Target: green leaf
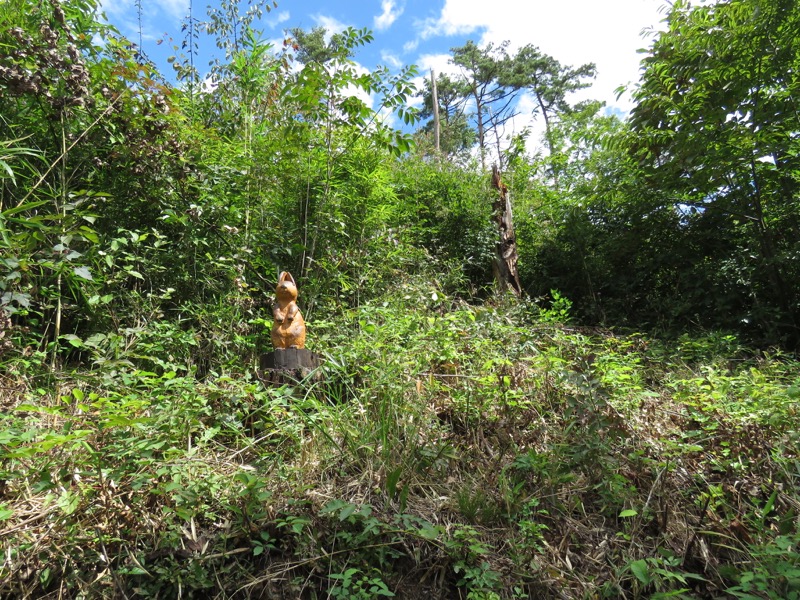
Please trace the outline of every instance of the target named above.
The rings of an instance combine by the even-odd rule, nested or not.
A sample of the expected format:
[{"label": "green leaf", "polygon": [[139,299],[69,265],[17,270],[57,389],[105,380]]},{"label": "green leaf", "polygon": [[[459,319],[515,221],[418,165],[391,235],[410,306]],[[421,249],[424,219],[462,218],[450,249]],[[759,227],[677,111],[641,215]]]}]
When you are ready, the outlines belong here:
[{"label": "green leaf", "polygon": [[93,243],[99,243],[99,237],[95,231],[90,228],[86,226],[81,226],[80,231],[81,235],[87,240]]},{"label": "green leaf", "polygon": [[13,184],[16,184],[16,179],[15,181],[14,173],[10,166],[4,161],[0,160],[0,167],[2,167],[8,175],[8,176],[12,181]]},{"label": "green leaf", "polygon": [[416,532],[422,537],[429,540],[434,540],[438,538],[441,531],[439,528],[432,524],[427,522]]},{"label": "green leaf", "polygon": [[775,502],[777,498],[779,492],[776,488],[771,495],[762,512],[762,517],[761,515],[762,520],[766,519],[770,512],[773,510]]},{"label": "green leaf", "polygon": [[15,302],[24,308],[29,308],[31,296],[28,294],[24,294],[15,292],[11,292],[9,297],[8,293],[4,294],[4,303],[7,296],[10,301]]},{"label": "green leaf", "polygon": [[630,570],[633,574],[642,584],[647,585],[651,582],[651,577],[650,577],[647,563],[643,558],[642,560],[638,560],[631,563],[629,565]]},{"label": "green leaf", "polygon": [[49,203],[49,200],[41,200],[43,201],[38,201],[26,203],[20,205],[6,210],[1,213],[3,217],[7,217],[6,218],[24,211],[31,210],[43,205]]},{"label": "green leaf", "polygon": [[619,518],[624,518],[633,517],[638,515],[637,511],[633,509],[625,509],[627,510],[624,510],[619,514]]},{"label": "green leaf", "polygon": [[61,336],[61,338],[67,340],[71,346],[78,348],[83,347],[83,340],[79,337],[73,334],[66,334]]},{"label": "green leaf", "polygon": [[399,467],[388,473],[386,477],[386,483],[387,491],[391,497],[395,497],[397,490],[397,484],[403,472],[402,467]]},{"label": "green leaf", "polygon": [[344,521],[349,517],[356,511],[357,507],[355,504],[349,503],[344,506],[340,512],[338,517],[340,521]]},{"label": "green leaf", "polygon": [[80,267],[74,267],[74,274],[79,277],[86,280],[94,280],[88,267],[82,266]]},{"label": "green leaf", "polygon": [[76,511],[80,503],[80,497],[79,495],[69,491],[65,491],[58,499],[57,504],[66,515],[70,515]]}]

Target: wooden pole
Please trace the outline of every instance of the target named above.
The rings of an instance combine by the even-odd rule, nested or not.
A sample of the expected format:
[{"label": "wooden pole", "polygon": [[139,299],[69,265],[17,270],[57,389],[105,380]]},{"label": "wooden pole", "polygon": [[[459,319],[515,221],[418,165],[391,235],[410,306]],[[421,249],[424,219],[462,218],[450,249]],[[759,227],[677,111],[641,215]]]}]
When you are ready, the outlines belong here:
[{"label": "wooden pole", "polygon": [[440,122],[438,100],[438,92],[434,69],[431,67],[431,79],[432,99],[434,123],[434,129],[435,149],[437,153],[440,152]]}]

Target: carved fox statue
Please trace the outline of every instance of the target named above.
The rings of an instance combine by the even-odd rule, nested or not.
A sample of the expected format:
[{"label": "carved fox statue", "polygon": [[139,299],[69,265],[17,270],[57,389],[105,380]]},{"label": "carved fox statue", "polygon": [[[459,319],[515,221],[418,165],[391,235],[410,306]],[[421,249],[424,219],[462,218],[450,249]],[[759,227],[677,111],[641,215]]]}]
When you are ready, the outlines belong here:
[{"label": "carved fox statue", "polygon": [[271,340],[276,349],[296,348],[301,349],[305,347],[306,331],[305,322],[296,303],[298,292],[294,279],[289,272],[281,272],[276,290],[276,303],[273,307],[274,322],[271,332]]}]

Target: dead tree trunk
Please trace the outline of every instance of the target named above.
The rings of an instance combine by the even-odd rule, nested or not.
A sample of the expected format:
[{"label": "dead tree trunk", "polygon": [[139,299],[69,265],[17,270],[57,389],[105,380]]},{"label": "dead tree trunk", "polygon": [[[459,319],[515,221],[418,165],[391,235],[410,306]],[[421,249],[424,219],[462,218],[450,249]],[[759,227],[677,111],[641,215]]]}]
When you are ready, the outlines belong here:
[{"label": "dead tree trunk", "polygon": [[523,294],[517,270],[517,263],[518,257],[513,222],[511,203],[507,186],[502,183],[497,165],[493,165],[492,182],[493,187],[498,190],[498,194],[493,204],[493,217],[498,229],[499,238],[497,243],[493,269],[494,275],[500,289],[504,290],[510,287],[514,294],[519,297]]}]

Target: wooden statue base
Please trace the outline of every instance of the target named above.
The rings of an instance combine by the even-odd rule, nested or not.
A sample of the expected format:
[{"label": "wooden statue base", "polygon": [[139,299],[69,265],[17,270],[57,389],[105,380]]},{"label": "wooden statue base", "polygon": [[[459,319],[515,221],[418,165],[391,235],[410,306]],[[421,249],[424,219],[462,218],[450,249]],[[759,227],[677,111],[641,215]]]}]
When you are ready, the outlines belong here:
[{"label": "wooden statue base", "polygon": [[279,385],[301,381],[309,376],[309,374],[321,364],[320,356],[306,349],[286,348],[288,349],[278,349],[260,356],[259,365],[257,376],[264,384]]}]

